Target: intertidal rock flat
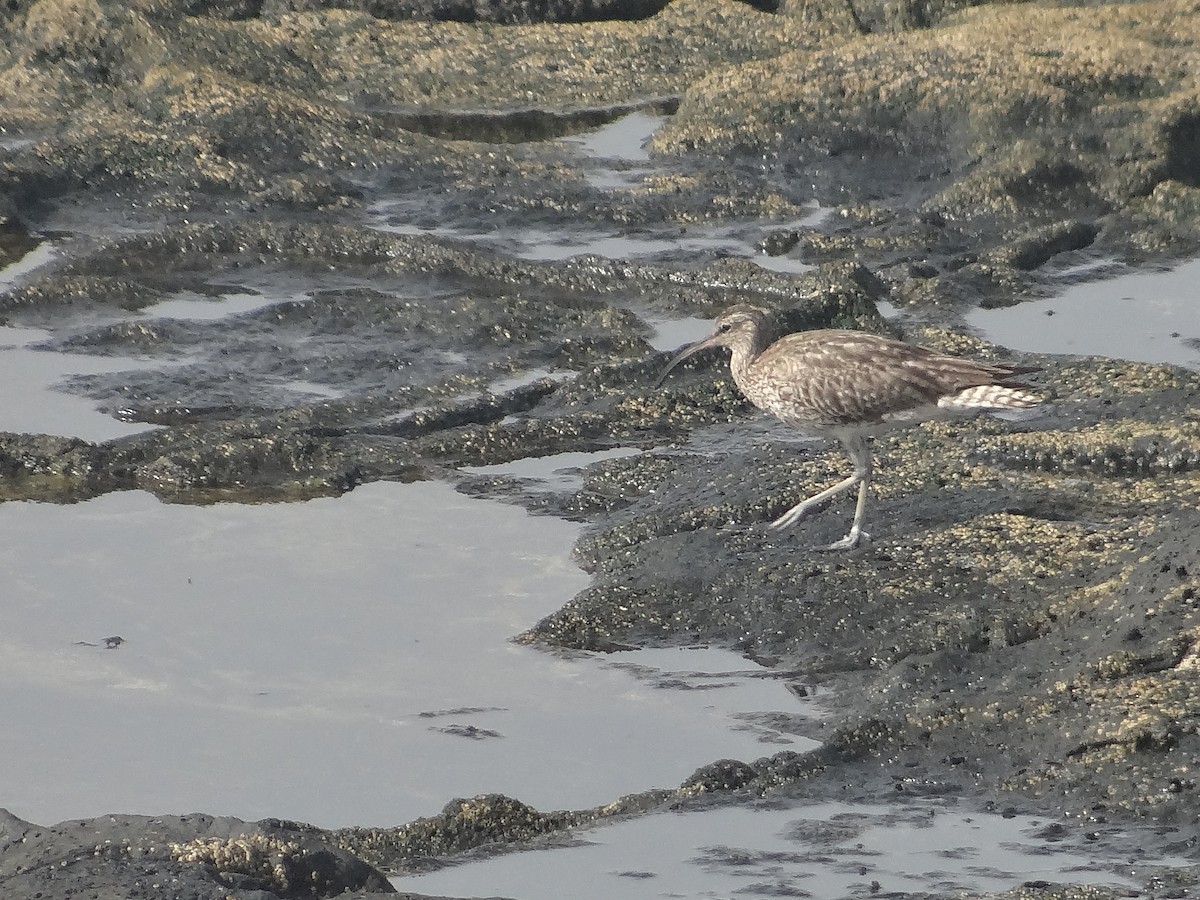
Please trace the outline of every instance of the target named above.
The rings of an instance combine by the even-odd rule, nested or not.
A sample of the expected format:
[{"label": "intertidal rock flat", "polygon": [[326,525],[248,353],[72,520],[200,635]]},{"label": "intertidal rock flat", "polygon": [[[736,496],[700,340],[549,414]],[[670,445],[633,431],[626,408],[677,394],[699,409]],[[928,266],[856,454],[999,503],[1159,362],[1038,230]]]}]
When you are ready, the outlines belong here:
[{"label": "intertidal rock flat", "polygon": [[[0,7],[0,264],[46,249],[44,265],[2,283],[1,324],[45,330],[42,350],[141,361],[129,370],[75,377],[70,389],[145,432],[94,443],[69,435],[0,433],[0,498],[66,502],[137,487],[177,502],[282,501],[342,493],[374,479],[447,478],[465,491],[588,522],[575,554],[594,581],[520,639],[600,650],[688,642],[731,647],[829,690],[834,720],[819,751],[707,765],[685,784],[588,811],[541,813],[505,796],[451,802],[443,815],[398,829],[325,832],[293,824],[123,817],[110,843],[72,838],[65,823],[32,859],[32,824],[8,820],[0,853],[0,893],[90,887],[99,896],[154,895],[127,848],[155,840],[155,873],[200,878],[183,896],[314,896],[387,887],[359,857],[383,869],[668,805],[774,796],[948,794],[1098,822],[1159,822],[1175,852],[1194,855],[1200,800],[1200,373],[1110,359],[1015,354],[966,334],[962,314],[1046,294],[1094,263],[1167,264],[1200,248],[1200,7],[1192,0],[1113,4],[783,3],[777,10],[717,0],[609,4],[280,2],[276,0],[16,0]],[[879,439],[871,545],[840,557],[809,552],[845,531],[841,504],[781,535],[765,525],[804,494],[845,474],[841,453],[756,419],[716,360],[696,360],[658,391],[651,386],[667,357],[651,345],[657,322],[711,315],[737,301],[771,309],[779,329],[857,326],[974,357],[1040,367],[1034,381],[1050,402],[1036,419],[935,422]],[[466,475],[461,467],[616,446],[644,452],[591,466],[576,492],[527,491],[518,479]],[[584,150],[570,138],[636,113],[656,126],[645,153]],[[188,319],[155,313],[168,301],[224,302],[261,297],[244,310]],[[1168,887],[1185,892],[1195,875],[1177,871]]]}]

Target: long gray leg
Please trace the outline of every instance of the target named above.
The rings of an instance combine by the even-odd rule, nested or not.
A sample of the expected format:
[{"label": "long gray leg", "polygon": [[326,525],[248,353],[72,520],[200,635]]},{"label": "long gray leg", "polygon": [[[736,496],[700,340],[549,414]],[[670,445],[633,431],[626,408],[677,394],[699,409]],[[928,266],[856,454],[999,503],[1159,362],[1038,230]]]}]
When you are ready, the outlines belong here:
[{"label": "long gray leg", "polygon": [[822,503],[837,495],[862,482],[862,476],[857,470],[854,474],[815,495],[808,498],[797,504],[771,523],[771,527],[778,529],[786,528],[794,524]]},{"label": "long gray leg", "polygon": [[821,504],[856,485],[859,487],[857,504],[851,531],[846,537],[832,545],[827,549],[849,549],[858,545],[860,541],[869,537],[862,529],[867,492],[872,472],[872,456],[864,436],[856,436],[842,441],[855,470],[850,476],[817,494],[802,501],[787,511],[772,523],[773,528],[781,529],[794,524]]},{"label": "long gray leg", "polygon": [[850,457],[855,466],[856,474],[860,475],[859,488],[855,512],[850,531],[844,538],[829,545],[826,549],[831,550],[854,549],[862,540],[870,540],[870,535],[862,530],[867,496],[872,475],[873,463],[871,450],[865,438],[859,435],[854,439],[843,442]]}]

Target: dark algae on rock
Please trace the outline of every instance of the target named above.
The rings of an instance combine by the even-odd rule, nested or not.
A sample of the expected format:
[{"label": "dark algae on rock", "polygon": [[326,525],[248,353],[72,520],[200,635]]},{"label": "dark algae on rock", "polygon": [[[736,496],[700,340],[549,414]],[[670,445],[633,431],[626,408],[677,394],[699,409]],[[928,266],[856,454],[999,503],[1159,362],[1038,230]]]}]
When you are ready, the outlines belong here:
[{"label": "dark algae on rock", "polygon": [[249,823],[227,817],[118,815],[64,822],[52,827],[33,825],[0,810],[0,883],[6,897],[21,898],[89,896],[106,900],[121,898],[222,898],[231,896],[297,898],[356,897],[395,892],[382,874],[358,858],[332,844],[317,829],[281,821]]},{"label": "dark algae on rock", "polygon": [[[1200,373],[1156,364],[1011,354],[963,332],[964,311],[1038,296],[1064,267],[1113,258],[1137,265],[1170,263],[1200,248],[1200,9],[1193,0],[1104,3],[772,3],[282,2],[275,0],[17,0],[0,6],[0,264],[52,247],[47,263],[0,284],[0,325],[44,329],[43,351],[140,360],[136,369],[75,377],[67,387],[146,431],[97,444],[69,436],[0,432],[0,499],[69,502],[136,487],[180,503],[285,501],[343,493],[371,480],[445,478],[467,491],[588,523],[574,553],[593,583],[519,638],[558,647],[610,650],[668,643],[731,647],[823,689],[829,720],[819,751],[707,762],[686,782],[593,809],[544,813],[498,793],[450,802],[442,814],[395,829],[322,830],[289,822],[122,815],[41,827],[10,817],[2,823],[2,896],[319,897],[390,890],[379,870],[435,865],[438,857],[547,842],[566,829],[663,808],[788,797],[950,796],[1110,825],[1153,822],[1177,854],[1195,856],[1200,718]],[[737,302],[769,309],[777,329],[861,328],[998,365],[1034,366],[1046,413],[1029,420],[936,422],[876,439],[872,543],[838,558],[807,552],[840,536],[841,509],[779,535],[766,526],[812,487],[841,477],[841,453],[758,419],[715,361],[691,360],[659,391],[652,384],[669,355],[652,349],[655,322],[708,317]],[[503,477],[469,476],[462,467],[621,446],[642,452],[588,466],[578,491],[534,493]],[[644,160],[584,153],[563,138],[634,113],[662,117]],[[245,311],[194,318],[156,314],[166,301],[221,302],[230,295],[263,299]],[[1027,883],[1006,897],[1109,897],[1112,889]],[[1196,873],[1179,869],[1146,886],[1147,897],[1194,892]],[[791,274],[738,258],[732,240],[755,244]],[[631,258],[602,256],[594,236],[620,238]]]}]

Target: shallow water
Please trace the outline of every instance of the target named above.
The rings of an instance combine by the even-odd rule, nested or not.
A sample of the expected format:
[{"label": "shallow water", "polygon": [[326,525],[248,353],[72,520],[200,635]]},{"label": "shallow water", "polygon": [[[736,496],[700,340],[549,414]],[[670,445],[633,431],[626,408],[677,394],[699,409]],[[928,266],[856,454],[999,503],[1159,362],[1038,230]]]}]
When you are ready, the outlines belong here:
[{"label": "shallow water", "polygon": [[35,270],[51,263],[59,254],[59,248],[52,242],[46,241],[39,244],[23,256],[6,266],[0,268],[0,291],[6,291],[19,283],[28,275]]},{"label": "shallow water", "polygon": [[[1200,305],[1196,298],[1196,285],[1200,278],[1200,259],[1163,271],[1137,271],[1068,286],[1059,295],[1004,308],[976,310],[967,316],[967,323],[989,340],[1020,351],[1106,356],[1149,363],[1168,363],[1200,369]],[[1069,270],[1067,276],[1079,276],[1079,270]],[[1103,274],[1107,267],[1100,267],[1096,274]]]},{"label": "shallow water", "polygon": [[674,351],[683,346],[700,340],[712,334],[713,328],[712,320],[692,317],[685,317],[671,320],[648,319],[654,330],[648,342],[657,350]]},{"label": "shallow water", "polygon": [[0,326],[0,384],[5,385],[0,403],[0,430],[78,437],[90,441],[102,441],[145,431],[152,427],[144,423],[128,423],[99,412],[94,401],[59,389],[73,376],[162,366],[162,360],[142,360],[130,357],[106,357],[84,354],[71,354],[35,349],[35,345],[50,339],[50,333],[41,329]]},{"label": "shallow water", "polygon": [[653,115],[636,111],[623,116],[607,125],[582,134],[564,139],[564,143],[576,145],[586,155],[605,159],[629,161],[649,161],[650,155],[645,145],[656,130],[670,119],[665,116]]},{"label": "shallow water", "polygon": [[[451,798],[498,790],[545,808],[599,805],[629,791],[677,784],[699,766],[722,756],[758,756],[782,747],[807,748],[813,743],[741,719],[747,710],[805,712],[781,681],[733,654],[716,650],[647,651],[613,656],[557,655],[508,641],[584,586],[587,578],[568,561],[578,527],[494,502],[469,499],[442,483],[373,483],[344,496],[284,505],[169,506],[142,492],[112,494],[71,506],[13,502],[0,505],[0,560],[7,575],[6,626],[0,642],[3,804],[19,816],[42,823],[109,812],[152,813],[203,811],[252,819],[275,815],[329,826],[394,824],[437,812]],[[115,635],[124,642],[107,650],[104,639]]]},{"label": "shallow water", "polygon": [[549,455],[544,457],[529,458],[496,465],[463,467],[462,471],[472,474],[499,474],[522,480],[530,489],[570,493],[580,490],[583,486],[583,471],[586,466],[604,460],[635,455],[640,451],[630,448],[614,448],[609,450],[588,453],[570,452]]},{"label": "shallow water", "polygon": [[1031,880],[1141,886],[1153,869],[1144,860],[1115,844],[1080,849],[1086,839],[1076,832],[1045,832],[1046,819],[971,813],[944,802],[875,805],[821,802],[777,808],[725,808],[684,813],[669,812],[574,833],[573,845],[507,854],[423,874],[392,878],[397,890],[439,895],[520,897],[524,900],[655,900],[665,898],[767,897],[771,896],[832,898],[901,892],[1003,891]]},{"label": "shallow water", "polygon": [[[466,230],[452,227],[417,227],[405,219],[410,200],[376,202],[367,212],[373,228],[400,234],[428,234],[456,238],[533,261],[559,261],[589,254],[609,259],[637,259],[651,261],[656,257],[705,254],[748,258],[762,268],[798,275],[814,267],[790,256],[771,257],[759,251],[755,243],[769,231],[814,226],[829,213],[814,203],[809,212],[794,221],[756,223],[627,228],[583,224],[575,228],[508,225],[497,231]],[[651,160],[644,144],[666,119],[636,111],[594,131],[563,139],[562,143],[583,158],[587,178],[592,187],[611,192],[640,188],[644,175],[660,173],[658,168],[642,164]]]},{"label": "shallow water", "polygon": [[149,318],[167,318],[197,320],[215,320],[238,314],[250,312],[281,301],[305,299],[307,295],[303,293],[272,297],[256,292],[240,292],[234,291],[214,297],[188,293],[179,294],[145,309],[143,315]]},{"label": "shallow water", "polygon": [[754,244],[768,231],[811,224],[825,215],[826,211],[815,207],[811,215],[792,222],[771,222],[760,228],[696,225],[666,230],[645,228],[634,229],[594,226],[552,229],[538,226],[509,227],[493,232],[459,229],[451,227],[427,228],[406,223],[391,204],[383,203],[371,207],[371,227],[391,233],[410,235],[430,235],[457,239],[526,260],[546,262],[560,261],[582,256],[653,261],[656,257],[710,254],[746,258],[763,268],[786,273],[799,274],[813,269],[811,265],[789,256],[770,257],[760,252]]}]

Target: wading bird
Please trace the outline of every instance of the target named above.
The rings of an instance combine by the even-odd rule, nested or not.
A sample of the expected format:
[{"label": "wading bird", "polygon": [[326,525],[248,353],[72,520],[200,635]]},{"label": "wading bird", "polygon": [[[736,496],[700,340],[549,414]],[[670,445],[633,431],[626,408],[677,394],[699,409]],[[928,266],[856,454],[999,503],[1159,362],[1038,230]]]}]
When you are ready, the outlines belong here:
[{"label": "wading bird", "polygon": [[872,473],[872,453],[867,441],[869,435],[936,416],[939,411],[1009,410],[1031,408],[1042,401],[1015,378],[1029,369],[969,361],[866,332],[832,329],[792,333],[768,345],[767,312],[751,305],[736,305],[717,317],[712,335],[683,349],[669,364],[656,383],[657,388],[680,362],[709,347],[726,347],[731,350],[730,371],[739,389],[753,404],[808,435],[840,439],[854,467],[852,475],[792,507],[771,524],[776,528],[790,527],[822,503],[857,485],[858,499],[850,532],[827,549],[851,549],[870,536],[863,531],[865,504]]}]

